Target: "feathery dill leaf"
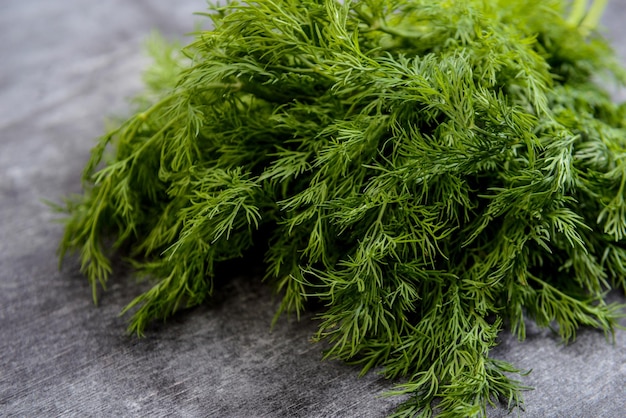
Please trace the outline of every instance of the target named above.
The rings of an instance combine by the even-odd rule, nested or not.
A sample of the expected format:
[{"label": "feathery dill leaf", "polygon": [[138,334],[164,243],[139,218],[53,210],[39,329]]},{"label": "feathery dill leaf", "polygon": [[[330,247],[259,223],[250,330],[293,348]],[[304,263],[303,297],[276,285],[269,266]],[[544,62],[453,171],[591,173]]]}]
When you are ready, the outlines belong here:
[{"label": "feathery dill leaf", "polygon": [[148,322],[202,302],[212,294],[216,263],[238,258],[267,238],[266,279],[284,297],[277,313],[301,313],[310,298],[324,303],[316,338],[331,343],[326,355],[380,370],[389,378],[405,378],[394,393],[412,394],[395,416],[484,416],[488,405],[501,400],[511,408],[520,405],[522,384],[510,376],[520,370],[488,355],[505,324],[522,340],[527,318],[544,327],[552,327],[566,341],[574,339],[579,326],[597,327],[611,337],[624,308],[604,301],[609,288],[626,289],[626,106],[614,103],[597,79],[626,81],[626,75],[605,40],[594,31],[605,1],[595,1],[587,11],[585,0],[474,0],[452,1],[408,0],[259,0],[215,6],[208,12],[215,29],[197,32],[195,40],[182,50],[153,43],[149,49],[158,59],[146,76],[147,92],[136,100],[139,111],[99,141],[84,172],[85,194],[67,200],[68,218],[60,252],[78,251],[82,270],[96,289],[112,274],[107,238],[114,238],[114,249],[126,252],[138,273],[154,279],[154,287],[131,302],[124,312],[133,311],[129,331],[142,335]]}]

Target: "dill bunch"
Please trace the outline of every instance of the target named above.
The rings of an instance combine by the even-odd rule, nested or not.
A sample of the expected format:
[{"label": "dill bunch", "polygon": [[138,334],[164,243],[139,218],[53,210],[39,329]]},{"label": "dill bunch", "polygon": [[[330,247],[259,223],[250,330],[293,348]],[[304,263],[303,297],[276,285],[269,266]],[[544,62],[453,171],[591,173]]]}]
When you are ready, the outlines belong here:
[{"label": "dill bunch", "polygon": [[84,194],[66,200],[67,220],[60,253],[77,252],[96,299],[98,284],[104,286],[112,270],[110,257],[114,250],[124,253],[140,275],[151,277],[153,287],[133,300],[124,311],[132,311],[129,330],[141,336],[150,320],[168,317],[181,308],[198,305],[211,296],[217,264],[263,250],[267,282],[283,296],[278,312],[300,314],[311,299],[322,302],[316,338],[330,343],[326,356],[360,364],[364,373],[375,367],[388,377],[405,379],[393,393],[412,395],[397,411],[397,416],[485,416],[487,405],[502,400],[511,408],[521,403],[521,383],[510,376],[519,370],[488,355],[504,325],[523,340],[526,319],[554,329],[566,342],[572,340],[580,326],[596,327],[611,336],[624,307],[605,302],[606,291],[626,288],[626,106],[614,103],[603,84],[626,81],[626,75],[605,40],[594,30],[605,2],[546,0],[361,0],[258,0],[211,7],[207,14],[215,29],[197,32],[194,41],[183,49],[154,47],[157,62],[146,78],[147,92],[138,102],[142,108],[99,141],[84,172]]}]

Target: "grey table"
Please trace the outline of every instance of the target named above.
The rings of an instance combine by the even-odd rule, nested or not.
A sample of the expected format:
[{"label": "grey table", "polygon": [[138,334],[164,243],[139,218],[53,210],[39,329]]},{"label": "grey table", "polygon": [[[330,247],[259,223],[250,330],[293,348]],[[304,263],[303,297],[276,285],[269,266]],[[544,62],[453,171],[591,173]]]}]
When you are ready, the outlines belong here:
[{"label": "grey table", "polygon": [[[2,0],[0,12],[0,416],[72,416],[381,417],[392,411],[400,399],[379,397],[394,384],[372,373],[358,379],[356,369],[334,361],[321,361],[321,347],[308,341],[316,326],[308,315],[299,322],[281,320],[271,333],[268,329],[278,300],[254,277],[233,278],[210,304],[177,315],[165,324],[157,324],[143,340],[125,335],[125,320],[116,314],[144,285],[133,281],[127,271],[119,267],[98,308],[93,306],[88,282],[79,274],[76,260],[68,262],[60,272],[57,268],[56,247],[63,230],[41,199],[59,200],[61,196],[80,190],[80,173],[95,139],[104,129],[104,116],[124,115],[128,108],[125,99],[141,89],[140,72],[149,62],[142,54],[141,44],[153,28],[182,40],[197,19],[191,12],[204,10],[203,0],[106,0]],[[527,340],[521,344],[507,334],[493,355],[513,362],[521,368],[535,370],[524,381],[537,389],[526,394],[526,417],[626,417],[626,332],[618,331],[616,345],[607,344],[599,333],[583,330],[575,343],[565,347],[548,332],[531,328]],[[626,57],[625,0],[613,0],[605,20],[620,55]],[[492,417],[506,416],[506,410],[491,410]]]}]

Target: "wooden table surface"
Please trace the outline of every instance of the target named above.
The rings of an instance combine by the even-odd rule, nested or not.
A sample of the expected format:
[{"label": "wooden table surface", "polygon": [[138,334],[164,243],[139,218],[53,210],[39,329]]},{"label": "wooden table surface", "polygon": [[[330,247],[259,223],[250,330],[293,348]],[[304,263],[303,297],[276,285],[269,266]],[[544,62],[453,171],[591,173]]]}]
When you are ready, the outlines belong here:
[{"label": "wooden table surface", "polygon": [[[2,0],[0,12],[0,416],[162,416],[269,417],[381,417],[391,412],[400,399],[379,397],[394,384],[372,373],[358,379],[358,369],[333,361],[321,361],[321,347],[308,341],[316,326],[308,315],[299,322],[282,320],[270,334],[269,325],[278,302],[256,278],[241,277],[232,280],[214,302],[173,317],[168,323],[158,325],[142,340],[125,335],[125,320],[117,314],[143,286],[120,267],[97,308],[92,303],[89,285],[79,272],[77,260],[70,260],[60,272],[57,268],[56,249],[63,229],[41,199],[57,201],[63,196],[80,190],[80,174],[96,137],[103,132],[105,117],[124,115],[128,108],[126,99],[141,88],[140,72],[149,63],[142,52],[142,42],[155,28],[167,36],[183,39],[199,18],[191,14],[206,7],[203,0],[106,0]],[[526,393],[526,411],[521,417],[626,417],[626,331],[618,331],[615,345],[608,344],[600,333],[583,330],[575,343],[564,347],[551,333],[530,327],[525,343],[503,333],[502,343],[492,355],[512,362],[520,368],[534,370],[523,382],[537,389]],[[626,0],[612,0],[605,21],[618,52],[626,58]],[[489,416],[506,417],[506,410],[496,409]]]}]

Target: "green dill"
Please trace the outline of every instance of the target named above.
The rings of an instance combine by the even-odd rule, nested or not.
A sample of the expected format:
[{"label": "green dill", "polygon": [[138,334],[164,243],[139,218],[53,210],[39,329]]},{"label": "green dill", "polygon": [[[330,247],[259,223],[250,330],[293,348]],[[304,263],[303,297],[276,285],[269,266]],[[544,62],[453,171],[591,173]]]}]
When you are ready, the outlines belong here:
[{"label": "green dill", "polygon": [[610,289],[626,290],[626,105],[614,103],[604,85],[626,82],[626,73],[596,27],[606,1],[520,0],[345,0],[262,0],[214,6],[206,13],[215,28],[197,32],[194,41],[183,49],[152,43],[156,64],[146,75],[146,93],[136,100],[138,112],[100,139],[83,174],[84,194],[66,200],[67,220],[60,253],[77,252],[96,299],[98,286],[105,286],[112,269],[110,258],[114,250],[125,254],[139,274],[149,276],[155,285],[128,305],[131,332],[142,335],[148,323],[204,301],[212,295],[216,264],[245,256],[250,250],[265,251],[266,281],[283,296],[277,314],[301,314],[311,299],[323,303],[316,339],[330,343],[326,356],[362,365],[364,373],[376,367],[387,377],[404,379],[394,392],[411,395],[396,412],[396,416],[485,416],[487,405],[502,401],[510,407],[520,406],[522,384],[511,376],[520,371],[488,354],[505,326],[523,340],[527,319],[555,330],[566,342],[574,339],[579,326],[594,327],[612,336],[624,307],[605,302]]}]

